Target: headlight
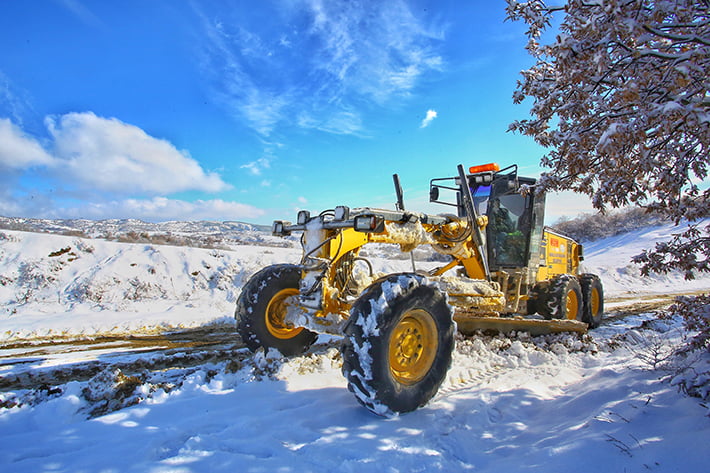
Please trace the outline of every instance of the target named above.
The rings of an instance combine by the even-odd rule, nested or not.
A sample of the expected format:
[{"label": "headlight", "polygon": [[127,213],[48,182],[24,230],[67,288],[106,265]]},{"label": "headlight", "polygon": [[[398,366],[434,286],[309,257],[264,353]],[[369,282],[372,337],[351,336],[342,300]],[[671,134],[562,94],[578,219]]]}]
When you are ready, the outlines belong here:
[{"label": "headlight", "polygon": [[297,224],[300,225],[305,225],[310,219],[310,212],[306,210],[302,210],[298,212],[297,220]]},{"label": "headlight", "polygon": [[354,230],[367,233],[381,233],[384,229],[384,220],[381,216],[375,215],[361,215],[354,218]]},{"label": "headlight", "polygon": [[349,220],[350,211],[349,207],[345,206],[336,206],[335,211],[334,220],[339,221]]},{"label": "headlight", "polygon": [[290,225],[290,223],[289,222],[279,221],[274,221],[273,223],[272,230],[272,234],[275,236],[281,236],[281,237],[290,235],[290,232],[285,229],[285,227]]}]

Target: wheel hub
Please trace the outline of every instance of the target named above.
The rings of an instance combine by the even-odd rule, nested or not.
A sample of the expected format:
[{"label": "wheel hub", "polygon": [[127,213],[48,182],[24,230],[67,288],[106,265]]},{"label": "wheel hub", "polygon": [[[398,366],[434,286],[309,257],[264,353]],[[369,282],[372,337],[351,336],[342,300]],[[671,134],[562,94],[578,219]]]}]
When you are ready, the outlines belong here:
[{"label": "wheel hub", "polygon": [[570,320],[575,320],[578,318],[579,310],[579,302],[577,294],[574,290],[569,290],[566,297],[566,318]]},{"label": "wheel hub", "polygon": [[430,314],[422,309],[415,309],[405,314],[394,329],[390,338],[389,351],[390,371],[395,380],[402,384],[410,385],[419,381],[427,374],[433,363],[437,350],[438,339],[436,326]]},{"label": "wheel hub", "polygon": [[591,310],[592,316],[596,316],[598,314],[600,307],[601,302],[601,298],[599,292],[596,288],[593,288],[591,294]]},{"label": "wheel hub", "polygon": [[298,289],[292,288],[288,288],[280,291],[270,300],[265,314],[266,318],[265,322],[269,333],[275,337],[281,339],[289,339],[298,335],[303,329],[303,327],[294,327],[286,323],[284,319],[288,309],[288,303],[291,298],[299,294]]}]

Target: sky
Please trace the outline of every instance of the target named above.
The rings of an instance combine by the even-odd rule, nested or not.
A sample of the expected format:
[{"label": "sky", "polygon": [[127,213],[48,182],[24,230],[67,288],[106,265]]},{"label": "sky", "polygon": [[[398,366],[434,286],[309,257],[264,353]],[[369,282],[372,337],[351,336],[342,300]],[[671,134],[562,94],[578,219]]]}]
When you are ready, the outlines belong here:
[{"label": "sky", "polygon": [[[10,217],[169,220],[236,220],[266,224],[275,219],[293,220],[298,208],[318,212],[339,205],[394,208],[393,173],[400,174],[407,209],[436,213],[450,209],[428,203],[429,179],[456,175],[456,166],[497,162],[503,167],[517,163],[523,176],[538,176],[543,150],[531,138],[507,132],[509,123],[526,117],[530,104],[513,105],[512,97],[520,72],[534,63],[525,50],[525,24],[505,21],[505,1],[412,0],[368,1],[308,0],[222,1],[124,0],[120,2],[93,2],[78,0],[0,1],[0,215]],[[562,198],[548,198],[548,220],[561,215],[574,216],[591,208],[586,197],[567,195]]]}]

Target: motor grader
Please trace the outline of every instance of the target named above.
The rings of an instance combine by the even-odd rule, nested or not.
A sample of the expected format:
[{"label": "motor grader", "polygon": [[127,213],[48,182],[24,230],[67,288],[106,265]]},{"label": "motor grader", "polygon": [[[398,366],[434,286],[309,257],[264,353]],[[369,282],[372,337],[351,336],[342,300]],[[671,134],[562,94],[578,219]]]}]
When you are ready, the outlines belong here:
[{"label": "motor grader", "polygon": [[[600,324],[603,311],[603,288],[597,275],[579,273],[582,250],[580,243],[543,227],[545,195],[535,190],[535,179],[520,177],[515,165],[502,170],[494,163],[465,169],[459,164],[456,176],[430,180],[430,201],[451,207],[452,213],[433,215],[405,210],[398,175],[393,175],[397,199],[396,210],[339,207],[314,215],[305,210],[298,212],[296,223],[275,220],[272,234],[285,237],[299,231],[303,252],[300,264],[279,264],[263,268],[244,285],[235,312],[239,334],[251,351],[275,348],[287,357],[300,354],[313,344],[318,334],[342,335],[343,374],[359,402],[376,414],[385,416],[413,411],[434,397],[451,364],[455,329],[469,335],[477,330],[525,330],[535,334],[565,331],[583,332]],[[404,253],[426,245],[444,257],[441,266],[426,271],[417,269],[412,257],[412,271],[376,276],[371,265],[360,253],[363,246],[373,243],[397,244]]]}]

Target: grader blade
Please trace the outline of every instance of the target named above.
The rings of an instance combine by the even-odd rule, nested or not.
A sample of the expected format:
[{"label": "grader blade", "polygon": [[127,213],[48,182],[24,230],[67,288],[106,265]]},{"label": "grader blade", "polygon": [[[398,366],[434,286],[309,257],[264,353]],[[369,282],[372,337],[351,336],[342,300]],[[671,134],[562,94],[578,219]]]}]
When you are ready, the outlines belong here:
[{"label": "grader blade", "polygon": [[513,331],[524,331],[529,333],[534,336],[556,333],[569,332],[586,333],[588,328],[586,323],[574,320],[550,320],[532,319],[520,317],[496,317],[474,316],[457,316],[453,317],[457,324],[458,331],[465,335],[472,335],[477,331],[495,331],[507,334]]}]

